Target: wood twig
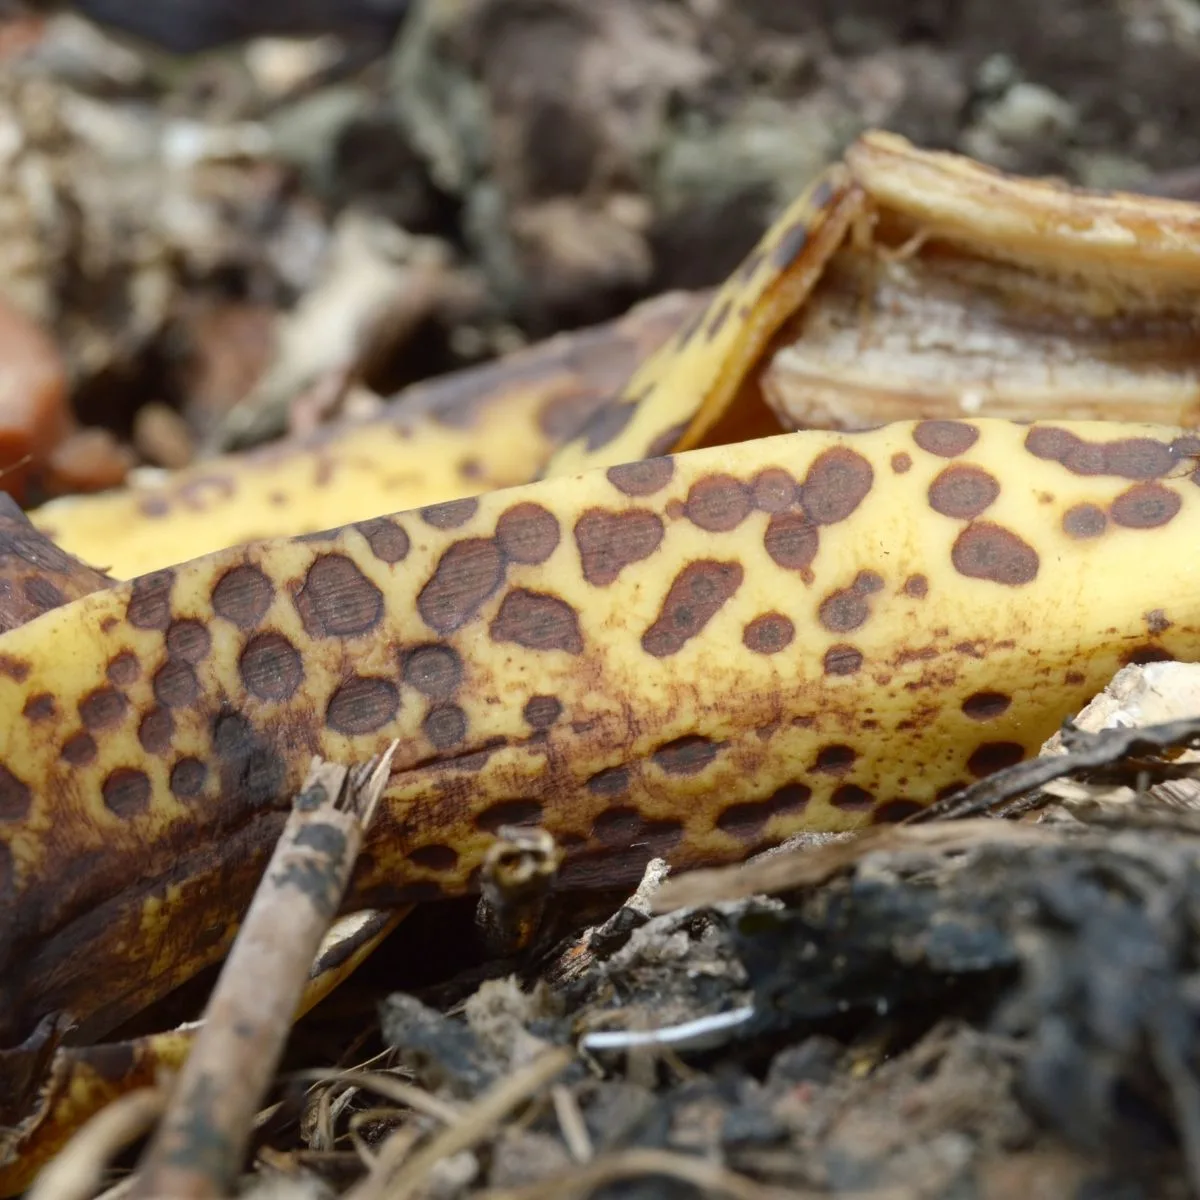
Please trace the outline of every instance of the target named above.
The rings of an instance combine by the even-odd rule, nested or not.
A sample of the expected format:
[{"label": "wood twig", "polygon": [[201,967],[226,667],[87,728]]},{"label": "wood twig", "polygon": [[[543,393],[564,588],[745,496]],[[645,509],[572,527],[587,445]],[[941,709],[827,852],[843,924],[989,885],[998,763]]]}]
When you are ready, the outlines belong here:
[{"label": "wood twig", "polygon": [[273,1078],[322,941],[341,904],[362,840],[388,778],[395,743],[382,755],[353,771],[315,758],[207,1006],[201,1030],[174,1087],[165,1114],[142,1157],[130,1196],[137,1200],[169,1196],[176,1200],[211,1200],[232,1191],[253,1127],[253,1118]]}]

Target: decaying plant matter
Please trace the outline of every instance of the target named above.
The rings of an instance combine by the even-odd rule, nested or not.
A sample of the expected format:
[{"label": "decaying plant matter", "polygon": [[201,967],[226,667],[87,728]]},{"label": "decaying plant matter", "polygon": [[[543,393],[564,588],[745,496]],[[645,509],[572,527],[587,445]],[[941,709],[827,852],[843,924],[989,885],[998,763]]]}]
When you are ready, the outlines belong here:
[{"label": "decaying plant matter", "polygon": [[[175,509],[131,492],[103,503],[144,507],[130,526],[176,552],[152,570],[66,602],[3,634],[0,862],[6,919],[0,924],[0,1037],[25,1070],[20,1101],[34,1107],[39,1067],[65,1025],[77,1043],[100,1038],[227,953],[313,755],[349,765],[397,748],[342,909],[389,909],[472,894],[501,828],[536,825],[563,853],[552,883],[560,896],[633,884],[655,857],[677,870],[737,861],[793,835],[846,833],[901,820],[1028,757],[1127,662],[1200,659],[1200,441],[1170,408],[1171,424],[1065,419],[1049,392],[1034,421],[1002,419],[972,398],[971,413],[890,421],[870,430],[800,429],[772,438],[762,395],[783,341],[805,345],[805,315],[837,272],[924,271],[914,289],[969,297],[968,279],[1015,328],[1022,314],[1060,305],[1074,355],[1096,358],[1094,332],[1121,320],[1179,330],[1200,266],[1192,246],[1200,212],[1185,203],[1107,196],[1003,177],[872,134],[810,187],[710,300],[638,365],[617,391],[547,430],[511,488],[465,491],[417,493],[446,412],[382,446],[378,423],[338,428],[315,444],[210,464],[202,521],[259,503],[285,476],[298,503],[277,505],[288,528],[182,560],[171,537]],[[383,474],[371,510],[313,530],[325,496],[356,485],[347,439]],[[14,1191],[66,1118],[46,1108],[22,1123],[0,1181]],[[92,501],[36,515],[75,554],[90,555],[65,529]],[[1173,1115],[1192,1154],[1188,1081],[1172,1080]],[[487,460],[486,423],[471,419],[452,436]],[[1051,834],[1025,829],[996,834],[1031,856]],[[510,396],[527,423],[546,411],[518,388]],[[1164,1028],[1131,1022],[1114,1054],[1135,1034],[1166,1038]],[[383,505],[391,487],[407,488],[404,512]],[[1191,368],[1173,364],[1176,400]],[[1007,254],[981,255],[983,233]]]}]

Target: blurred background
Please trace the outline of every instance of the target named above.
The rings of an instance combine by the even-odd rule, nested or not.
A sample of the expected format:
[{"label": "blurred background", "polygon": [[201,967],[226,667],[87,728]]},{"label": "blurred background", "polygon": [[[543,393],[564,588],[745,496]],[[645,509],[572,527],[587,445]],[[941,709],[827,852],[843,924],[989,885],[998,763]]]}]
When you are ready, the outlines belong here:
[{"label": "blurred background", "polygon": [[[1085,185],[1200,197],[1200,6],[1193,0],[880,0],[265,0],[89,0],[63,5],[0,1],[0,484],[23,502],[115,485],[137,470],[179,467],[206,453],[375,407],[409,383],[500,356],[537,339],[618,316],[639,299],[671,289],[703,289],[724,278],[788,199],[865,127],[892,128],[926,147],[953,148],[1012,171],[1060,176]],[[253,435],[231,432],[230,412],[258,410]]]}]

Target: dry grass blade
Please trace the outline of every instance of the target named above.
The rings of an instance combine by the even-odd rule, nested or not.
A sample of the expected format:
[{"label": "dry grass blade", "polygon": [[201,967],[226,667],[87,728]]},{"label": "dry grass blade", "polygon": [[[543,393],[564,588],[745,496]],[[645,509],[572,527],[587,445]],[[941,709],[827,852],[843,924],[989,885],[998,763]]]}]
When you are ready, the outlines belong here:
[{"label": "dry grass blade", "polygon": [[386,753],[355,771],[314,759],[208,1005],[201,1031],[175,1086],[168,1110],[143,1156],[139,1176],[130,1194],[138,1198],[170,1196],[176,1200],[199,1200],[227,1194],[233,1186],[253,1127],[253,1119],[274,1074],[318,951],[341,902],[367,826],[387,780],[395,742]]},{"label": "dry grass blade", "polygon": [[[347,1200],[408,1200],[423,1188],[437,1164],[483,1140],[515,1108],[553,1080],[574,1059],[574,1052],[567,1048],[555,1048],[546,1051],[509,1078],[503,1080],[464,1110],[459,1118],[409,1158],[410,1136],[403,1128],[392,1135],[382,1148],[370,1175],[347,1194]],[[394,1177],[402,1163],[404,1167],[402,1180]]]},{"label": "dry grass blade", "polygon": [[580,1164],[590,1161],[594,1158],[594,1150],[584,1117],[574,1093],[564,1085],[557,1085],[551,1089],[551,1097],[561,1132],[573,1159]]},{"label": "dry grass blade", "polygon": [[372,1092],[382,1097],[448,1124],[458,1121],[462,1111],[461,1106],[442,1100],[416,1085],[386,1073],[361,1070],[333,1071],[298,1072],[293,1078],[316,1079],[326,1083],[336,1084]]},{"label": "dry grass blade", "polygon": [[1039,844],[1057,839],[1059,833],[1036,826],[980,819],[924,826],[897,825],[873,829],[851,839],[815,847],[803,846],[766,855],[757,860],[729,867],[695,871],[665,882],[652,901],[653,912],[662,913],[685,907],[746,899],[759,894],[776,894],[802,887],[817,886],[873,851],[923,848],[947,852],[967,849],[986,841],[994,842]]},{"label": "dry grass blade", "polygon": [[[586,1196],[598,1188],[618,1181],[650,1175],[671,1178],[700,1189],[703,1195],[741,1200],[818,1200],[829,1193],[759,1184],[716,1163],[695,1156],[657,1149],[633,1149],[607,1155],[581,1167],[563,1172],[532,1185],[510,1189],[493,1189],[482,1193],[483,1200],[572,1200]],[[908,1188],[890,1188],[861,1193],[839,1193],[844,1200],[915,1200]]]},{"label": "dry grass blade", "polygon": [[94,1195],[104,1168],[115,1154],[146,1133],[162,1112],[166,1101],[164,1092],[157,1088],[145,1088],[128,1093],[103,1109],[82,1127],[57,1157],[42,1170],[37,1181],[27,1194],[27,1200],[85,1200]]}]

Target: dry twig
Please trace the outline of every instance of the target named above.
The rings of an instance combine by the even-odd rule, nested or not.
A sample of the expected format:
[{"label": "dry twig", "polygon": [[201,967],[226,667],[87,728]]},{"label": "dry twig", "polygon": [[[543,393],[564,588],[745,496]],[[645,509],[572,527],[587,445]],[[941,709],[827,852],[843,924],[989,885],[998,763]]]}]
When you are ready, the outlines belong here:
[{"label": "dry twig", "polygon": [[944,853],[958,849],[968,850],[984,842],[1043,844],[1056,840],[1060,835],[1043,827],[981,818],[928,825],[899,824],[872,828],[849,839],[816,847],[802,846],[769,854],[748,862],[725,867],[697,870],[666,881],[652,900],[652,911],[662,914],[677,909],[746,899],[761,894],[774,895],[805,887],[814,887],[852,866],[871,852],[922,849]]},{"label": "dry twig", "polygon": [[170,1195],[175,1200],[204,1200],[230,1192],[253,1128],[253,1117],[271,1083],[321,943],[340,906],[366,828],[386,782],[395,743],[384,755],[353,771],[315,758],[206,1009],[203,1026],[176,1084],[169,1107],[140,1163],[140,1177],[130,1194],[138,1200]]}]

